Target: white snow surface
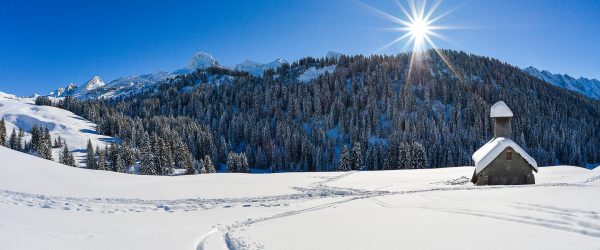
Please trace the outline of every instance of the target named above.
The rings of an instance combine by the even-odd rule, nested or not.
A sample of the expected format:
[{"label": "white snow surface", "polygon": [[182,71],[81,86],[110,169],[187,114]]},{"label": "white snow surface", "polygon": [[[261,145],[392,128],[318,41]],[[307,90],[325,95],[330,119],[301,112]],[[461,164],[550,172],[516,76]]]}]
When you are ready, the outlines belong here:
[{"label": "white snow surface", "polygon": [[271,69],[276,69],[288,62],[283,59],[278,58],[273,61],[265,64],[257,62],[250,60],[246,60],[242,63],[235,65],[235,69],[239,71],[244,71],[249,73],[254,76],[261,76],[264,72],[265,71]]},{"label": "white snow surface", "polygon": [[497,101],[491,108],[490,118],[491,117],[513,117],[513,113],[512,112],[505,102],[501,101]]},{"label": "white snow surface", "polygon": [[79,88],[77,89],[80,91],[89,91],[94,90],[98,88],[102,87],[106,85],[102,79],[98,76],[95,76]]},{"label": "white snow surface", "polygon": [[178,70],[175,71],[174,74],[188,74],[198,69],[205,69],[211,67],[221,67],[221,66],[217,60],[210,54],[206,52],[197,52],[190,60],[188,64],[185,68]]},{"label": "white snow surface", "polygon": [[[35,98],[19,98],[12,95],[0,94],[0,118],[5,118],[8,136],[14,128],[17,132],[21,127],[25,132],[25,140],[29,141],[32,137],[29,133],[33,125],[37,124],[43,127],[48,127],[50,133],[53,141],[60,135],[66,142],[69,148],[72,151],[79,166],[84,166],[85,153],[88,139],[92,141],[94,148],[98,145],[103,149],[112,142],[118,140],[115,138],[101,135],[95,132],[96,125],[68,111],[54,107],[46,106],[37,106],[34,104]],[[60,149],[53,149],[54,160],[58,160],[58,157]]]},{"label": "white snow surface", "polygon": [[468,181],[474,167],[364,172],[253,174],[211,174],[187,176],[141,176],[73,168],[0,147],[0,249],[399,249],[479,249],[483,246],[488,249],[597,249],[600,238],[600,199],[594,199],[600,195],[600,172],[569,166],[546,167],[536,176],[537,184],[513,186],[475,186]]},{"label": "white snow surface", "polygon": [[325,67],[319,68],[311,67],[309,68],[298,77],[298,80],[301,82],[307,83],[311,81],[312,80],[316,79],[320,76],[325,74],[326,73],[332,74],[335,71],[336,65],[330,65]]},{"label": "white snow surface", "polygon": [[472,156],[473,161],[475,162],[476,172],[477,173],[481,172],[485,168],[505,149],[509,147],[513,149],[517,153],[523,157],[535,170],[537,173],[538,169],[537,162],[523,149],[515,142],[508,138],[502,137],[498,137],[490,141],[477,150]]}]

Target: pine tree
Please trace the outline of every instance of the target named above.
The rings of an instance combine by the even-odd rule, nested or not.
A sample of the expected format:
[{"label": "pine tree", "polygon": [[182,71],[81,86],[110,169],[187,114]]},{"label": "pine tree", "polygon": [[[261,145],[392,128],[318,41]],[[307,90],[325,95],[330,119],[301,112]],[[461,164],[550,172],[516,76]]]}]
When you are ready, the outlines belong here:
[{"label": "pine tree", "polygon": [[350,171],[351,169],[350,154],[349,156],[348,148],[345,146],[344,146],[340,155],[339,165],[338,166],[337,171]]},{"label": "pine tree", "polygon": [[242,173],[249,173],[249,166],[247,157],[245,153],[240,153],[238,157],[239,157],[238,160],[239,160],[238,171]]},{"label": "pine tree", "polygon": [[178,140],[175,145],[174,154],[174,158],[175,168],[181,169],[185,169],[186,170],[186,174],[190,175],[191,174],[195,174],[194,164],[192,155],[189,151],[188,149],[181,140]]},{"label": "pine tree", "polygon": [[19,128],[19,130],[17,138],[17,148],[16,150],[20,151],[24,151],[23,143],[24,133],[23,129],[21,128]]},{"label": "pine tree", "polygon": [[54,146],[52,147],[57,148],[62,148],[62,142],[63,140],[60,135],[56,138],[55,138],[54,142]]},{"label": "pine tree", "polygon": [[169,145],[162,139],[159,139],[159,160],[160,164],[159,166],[161,171],[160,172],[161,175],[170,175],[173,173],[172,164],[173,164],[172,155]]},{"label": "pine tree", "polygon": [[226,163],[228,172],[233,173],[238,172],[237,168],[236,159],[236,154],[232,152],[229,152],[227,157],[227,161]]},{"label": "pine tree", "polygon": [[[47,127],[44,129],[37,129],[36,131],[37,137],[37,141],[35,146],[33,147],[36,149],[38,155],[43,158],[49,160],[53,160],[52,153],[52,143],[50,134],[48,129]],[[34,139],[32,135],[32,143]]]},{"label": "pine tree", "polygon": [[129,169],[130,167],[134,166],[136,162],[136,158],[134,150],[133,150],[129,144],[125,143],[121,146],[122,158],[124,166],[125,169]]},{"label": "pine tree", "polygon": [[41,154],[39,152],[40,147],[41,143],[41,137],[42,137],[38,126],[37,124],[33,124],[30,133],[31,133],[31,137],[30,146],[33,153],[39,156],[41,156]]},{"label": "pine tree", "polygon": [[425,149],[422,144],[418,143],[414,143],[414,154],[413,156],[415,160],[415,168],[420,169],[428,168]]},{"label": "pine tree", "polygon": [[3,117],[0,121],[0,146],[5,146],[7,142],[6,136],[6,128],[4,119]]},{"label": "pine tree", "polygon": [[64,146],[62,151],[60,155],[59,156],[59,162],[65,165],[76,167],[76,165],[74,157],[72,153],[70,152],[66,143],[64,143]]},{"label": "pine tree", "polygon": [[122,157],[120,152],[119,147],[116,143],[112,143],[110,147],[109,156],[110,154],[110,165],[111,171],[124,173],[126,171]]},{"label": "pine tree", "polygon": [[154,161],[155,156],[152,154],[152,150],[150,140],[150,139],[147,134],[143,140],[142,144],[142,148],[140,166],[140,174],[147,175],[158,175],[158,172],[155,163],[155,159]]},{"label": "pine tree", "polygon": [[202,173],[215,173],[216,171],[211,159],[209,155],[206,155],[202,161],[202,169],[204,169],[204,172]]},{"label": "pine tree", "polygon": [[97,157],[98,155],[97,168],[98,170],[109,171],[111,170],[110,167],[107,162],[106,153],[106,148],[105,150],[101,150],[97,149]]},{"label": "pine tree", "polygon": [[354,170],[359,170],[363,169],[364,165],[364,161],[362,153],[362,151],[360,143],[355,143],[352,148],[351,162],[353,171]]},{"label": "pine tree", "polygon": [[17,150],[17,134],[15,129],[13,128],[12,132],[10,136],[8,144],[10,149]]},{"label": "pine tree", "polygon": [[93,147],[90,139],[88,139],[86,153],[86,165],[88,169],[97,169],[96,155],[95,155]]}]

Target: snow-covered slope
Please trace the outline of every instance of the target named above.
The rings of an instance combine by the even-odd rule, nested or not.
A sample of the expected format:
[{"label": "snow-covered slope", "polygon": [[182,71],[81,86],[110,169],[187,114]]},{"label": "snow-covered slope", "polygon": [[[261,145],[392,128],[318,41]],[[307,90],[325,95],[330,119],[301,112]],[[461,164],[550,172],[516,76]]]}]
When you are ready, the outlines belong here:
[{"label": "snow-covered slope", "polygon": [[188,74],[198,69],[205,69],[211,67],[221,67],[221,66],[217,60],[210,54],[206,52],[197,52],[190,60],[185,68],[179,69],[172,73],[177,74]]},{"label": "snow-covered slope", "polygon": [[282,65],[289,62],[282,59],[278,58],[277,59],[269,63],[264,64],[250,60],[246,60],[242,63],[235,66],[235,69],[241,71],[245,71],[251,74],[251,75],[258,76],[262,75],[264,71],[271,69],[276,69]]},{"label": "snow-covered slope", "polygon": [[[72,150],[79,165],[83,166],[87,141],[90,138],[94,146],[99,145],[102,149],[116,139],[106,136],[100,135],[95,132],[96,125],[68,111],[54,107],[44,106],[35,106],[33,98],[20,98],[2,93],[0,96],[0,118],[4,118],[7,126],[7,133],[11,133],[14,128],[17,132],[20,127],[26,132],[25,140],[30,140],[29,132],[35,123],[44,127],[48,127],[53,140],[60,135],[67,143],[70,150]],[[54,149],[54,159],[58,161],[58,153],[59,149]]]},{"label": "snow-covered slope", "polygon": [[577,79],[565,74],[554,74],[548,71],[544,70],[541,71],[536,68],[530,66],[522,70],[533,76],[543,80],[553,85],[577,92],[592,98],[596,99],[600,99],[600,81],[595,79],[589,79],[581,77]]},{"label": "snow-covered slope", "polygon": [[85,84],[78,88],[79,91],[91,91],[97,89],[106,85],[102,79],[98,76],[95,76],[87,82]]},{"label": "snow-covered slope", "polygon": [[[176,70],[171,73],[160,71],[155,73],[136,76],[129,76],[117,78],[105,84],[100,77],[96,76],[87,82],[78,87],[71,83],[65,87],[61,87],[56,90],[49,93],[48,96],[57,97],[73,96],[79,99],[104,98],[112,98],[131,95],[147,90],[159,83],[163,82],[182,74],[188,74],[200,69],[206,69],[210,67],[217,67],[233,69],[241,71],[245,71],[255,76],[261,76],[265,70],[276,69],[284,64],[288,63],[286,60],[278,58],[271,62],[265,64],[250,60],[246,60],[242,63],[238,64],[233,67],[226,67],[221,65],[213,55],[205,52],[198,52],[191,58],[186,67]],[[335,69],[335,64],[322,68],[311,67],[301,74],[298,80],[302,82],[307,82],[318,77],[327,72],[332,73]],[[342,54],[334,52],[328,52],[326,58],[339,58]],[[220,82],[215,83],[220,85]]]},{"label": "snow-covered slope", "polygon": [[600,175],[598,171],[566,166],[541,168],[536,177],[537,185],[475,187],[468,181],[474,167],[395,171],[312,173],[252,174],[216,174],[185,176],[140,176],[72,168],[0,147],[0,241],[0,249],[269,249],[480,249],[482,245],[487,249],[597,249],[600,236],[600,200],[592,198],[600,196]]},{"label": "snow-covered slope", "polygon": [[335,71],[336,65],[330,65],[325,67],[319,68],[311,67],[309,68],[301,74],[298,78],[299,81],[306,83],[312,80],[316,79],[320,76],[325,74],[326,73],[332,74]]}]

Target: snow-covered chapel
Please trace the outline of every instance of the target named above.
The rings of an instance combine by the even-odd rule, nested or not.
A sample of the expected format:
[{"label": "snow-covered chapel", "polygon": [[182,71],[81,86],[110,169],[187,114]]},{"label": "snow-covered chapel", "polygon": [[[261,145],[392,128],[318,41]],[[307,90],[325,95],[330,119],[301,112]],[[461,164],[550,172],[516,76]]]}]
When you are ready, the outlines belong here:
[{"label": "snow-covered chapel", "polygon": [[492,106],[490,115],[494,122],[493,128],[494,138],[479,149],[471,156],[475,164],[475,170],[471,181],[477,185],[509,185],[534,184],[535,182],[533,171],[538,172],[538,167],[536,161],[522,148],[511,139],[512,137],[511,119],[513,114],[509,107],[503,101],[499,101]]}]

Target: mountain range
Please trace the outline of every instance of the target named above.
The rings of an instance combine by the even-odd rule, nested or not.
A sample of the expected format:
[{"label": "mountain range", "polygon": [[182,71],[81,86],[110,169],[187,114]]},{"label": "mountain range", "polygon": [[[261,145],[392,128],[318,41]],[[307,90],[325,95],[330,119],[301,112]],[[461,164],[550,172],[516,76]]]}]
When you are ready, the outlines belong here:
[{"label": "mountain range", "polygon": [[[130,76],[120,77],[109,82],[105,83],[101,77],[95,76],[85,83],[79,86],[73,83],[69,83],[65,87],[61,87],[49,93],[48,96],[55,97],[59,97],[72,96],[79,99],[101,98],[100,99],[131,95],[146,89],[158,83],[179,75],[189,74],[199,69],[205,69],[211,67],[218,67],[247,72],[251,75],[258,77],[262,75],[265,71],[278,68],[284,64],[288,64],[288,61],[278,58],[271,62],[267,63],[262,63],[247,59],[247,60],[232,67],[227,67],[220,64],[211,54],[204,52],[197,52],[189,61],[185,67],[172,72],[160,71],[153,73],[135,76]],[[566,74],[557,74],[531,66],[521,70],[528,74],[544,81],[550,84],[573,91],[594,99],[600,99],[600,81],[596,79],[590,79],[582,77],[577,78],[577,79]],[[325,72],[332,73],[335,67],[330,66],[329,68],[317,69],[312,68],[306,70],[305,74],[299,77],[299,81],[306,82],[317,77]],[[336,59],[343,54],[331,51],[327,53],[326,58]]]},{"label": "mountain range", "polygon": [[[127,76],[118,78],[106,83],[99,76],[95,76],[85,83],[79,86],[71,83],[64,87],[60,87],[54,91],[50,92],[47,96],[56,97],[61,97],[72,96],[79,99],[83,99],[98,98],[103,99],[131,95],[146,89],[158,83],[179,75],[189,74],[199,69],[206,69],[211,67],[226,68],[230,68],[221,65],[211,54],[204,52],[198,52],[193,56],[185,67],[171,72],[161,71],[153,73],[136,76]],[[262,63],[250,60],[246,60],[242,63],[236,65],[231,69],[247,72],[254,76],[261,76],[265,70],[276,69],[282,65],[288,63],[286,60],[278,58],[273,61],[268,63]],[[331,51],[328,56],[333,53]]]},{"label": "mountain range", "polygon": [[566,74],[555,74],[550,72],[546,70],[540,70],[534,67],[530,66],[522,70],[532,76],[533,76],[543,80],[553,85],[570,90],[595,99],[600,99],[600,81],[596,79],[591,79],[580,77],[576,79]]}]

